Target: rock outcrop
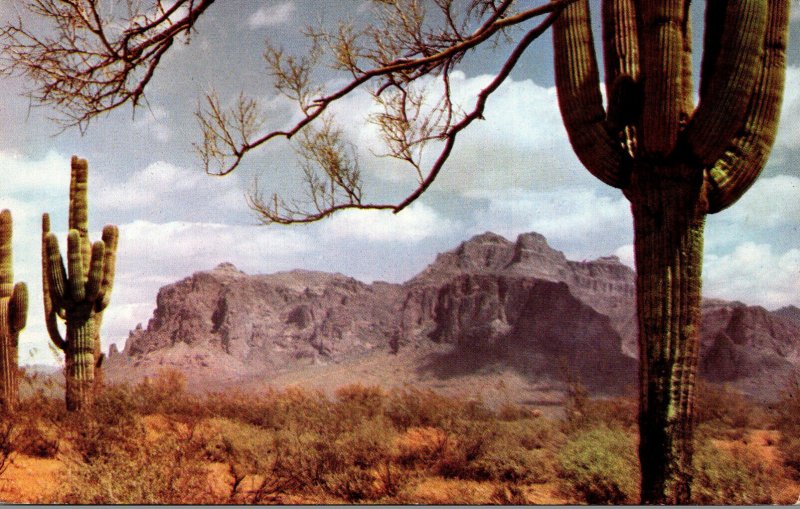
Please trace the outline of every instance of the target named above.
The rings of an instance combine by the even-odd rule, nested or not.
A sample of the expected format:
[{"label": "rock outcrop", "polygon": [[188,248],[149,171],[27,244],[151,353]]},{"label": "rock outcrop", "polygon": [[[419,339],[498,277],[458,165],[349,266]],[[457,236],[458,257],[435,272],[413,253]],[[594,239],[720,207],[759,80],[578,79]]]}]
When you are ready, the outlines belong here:
[{"label": "rock outcrop", "polygon": [[[438,255],[433,263],[405,284],[376,283],[366,284],[344,275],[298,270],[268,275],[247,275],[227,263],[160,289],[156,309],[146,328],[139,326],[131,332],[123,352],[109,352],[109,378],[132,379],[171,365],[205,380],[232,380],[289,371],[300,366],[337,363],[377,351],[400,355],[432,343],[452,347],[452,359],[471,358],[499,363],[530,378],[578,376],[596,392],[614,392],[636,386],[635,273],[613,256],[590,261],[570,261],[537,233],[522,234],[514,243],[489,231],[462,243],[456,249]],[[790,310],[775,312],[739,303],[710,300],[704,302],[700,374],[715,382],[730,383],[760,397],[775,391],[800,365],[800,322],[793,321]]]}]

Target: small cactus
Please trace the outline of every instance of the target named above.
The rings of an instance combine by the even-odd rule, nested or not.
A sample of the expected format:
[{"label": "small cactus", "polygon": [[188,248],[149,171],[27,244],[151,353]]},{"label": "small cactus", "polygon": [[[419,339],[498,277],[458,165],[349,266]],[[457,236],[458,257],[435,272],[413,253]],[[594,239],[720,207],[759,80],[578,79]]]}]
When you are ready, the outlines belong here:
[{"label": "small cactus", "polygon": [[[50,222],[48,214],[43,214],[42,229],[43,281],[45,314],[48,332],[54,344],[66,354],[66,404],[69,411],[82,410],[91,406],[101,378],[100,372],[103,356],[101,352],[99,332],[103,313],[109,302],[114,280],[118,230],[116,226],[108,225],[103,228],[102,240],[91,244],[88,238],[88,199],[87,194],[88,162],[73,156],[71,163],[69,230],[67,242],[67,266],[65,267],[56,236],[50,232]],[[56,318],[64,319],[66,326],[66,338],[61,337]]]},{"label": "small cactus", "polygon": [[26,325],[28,301],[27,285],[23,282],[14,284],[13,279],[12,246],[12,220],[11,213],[7,210],[3,210],[0,214],[0,405],[5,412],[13,411],[18,401],[18,334]]}]

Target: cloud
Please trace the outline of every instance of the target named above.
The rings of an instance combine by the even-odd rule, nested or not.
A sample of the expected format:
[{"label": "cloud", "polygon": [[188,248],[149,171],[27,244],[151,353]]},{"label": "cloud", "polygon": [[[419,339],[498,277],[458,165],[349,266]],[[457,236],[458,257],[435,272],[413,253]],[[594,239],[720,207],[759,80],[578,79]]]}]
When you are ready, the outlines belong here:
[{"label": "cloud", "polygon": [[34,193],[40,194],[53,192],[61,189],[64,184],[69,185],[70,165],[70,158],[49,150],[42,158],[34,159],[18,153],[0,151],[0,163],[3,173],[3,196],[29,196]]},{"label": "cloud", "polygon": [[367,242],[392,242],[415,243],[430,237],[443,234],[456,227],[456,222],[441,216],[431,208],[421,203],[416,203],[397,214],[393,214],[389,211],[371,210],[358,210],[346,211],[335,215],[324,225],[323,234],[332,239],[342,239],[359,240]]},{"label": "cloud", "polygon": [[169,126],[169,113],[164,108],[158,107],[144,109],[142,114],[133,122],[133,127],[136,131],[150,135],[160,142],[165,143],[172,139],[172,132]]},{"label": "cloud", "polygon": [[800,177],[790,175],[780,174],[773,176],[761,176],[740,200],[728,209],[708,217],[705,242],[707,252],[717,252],[732,249],[744,239],[749,239],[755,242],[770,244],[782,251],[797,245],[797,236],[800,231]]},{"label": "cloud", "polygon": [[121,213],[133,214],[137,217],[146,217],[152,220],[166,221],[194,217],[197,221],[211,220],[222,217],[232,217],[249,214],[244,198],[244,193],[237,175],[222,178],[209,176],[199,169],[186,169],[164,161],[157,161],[130,175],[127,179],[119,181],[119,177],[100,174],[96,177],[98,190],[93,198],[93,203],[105,211],[104,216],[111,216]]},{"label": "cloud", "polygon": [[543,234],[554,247],[565,252],[568,257],[575,259],[593,258],[614,252],[621,245],[632,242],[632,222],[629,204],[625,198],[613,192],[607,193],[594,188],[579,188],[548,191],[533,191],[514,189],[501,192],[478,191],[469,193],[469,197],[487,202],[485,208],[478,205],[473,221],[476,233],[488,229],[512,239],[522,232],[534,231]]},{"label": "cloud", "polygon": [[619,258],[622,263],[635,270],[635,261],[634,248],[633,244],[626,244],[616,249],[613,254]]},{"label": "cloud", "polygon": [[[781,118],[774,147],[775,155],[781,158],[785,157],[787,151],[800,149],[800,124],[796,121],[800,114],[800,67],[787,65],[783,99],[781,110]],[[800,9],[793,9],[793,11],[800,11]],[[795,16],[800,15],[798,12]]]},{"label": "cloud", "polygon": [[800,201],[798,197],[800,193],[800,178],[788,175],[779,175],[771,177],[763,177],[757,180],[752,187],[730,210],[726,215],[726,219],[742,227],[759,229],[779,227],[788,224],[795,224],[800,223]]},{"label": "cloud", "polygon": [[247,23],[250,28],[253,29],[264,27],[281,25],[288,22],[292,17],[296,9],[294,3],[290,1],[279,3],[269,7],[262,7],[248,18]]},{"label": "cloud", "polygon": [[[481,190],[501,190],[515,188],[547,190],[567,186],[585,186],[594,180],[577,159],[570,146],[557,104],[555,87],[542,87],[530,80],[515,80],[508,78],[488,100],[483,120],[476,121],[459,135],[450,158],[434,184],[436,188],[462,193]],[[374,153],[385,153],[386,149],[377,126],[366,121],[370,115],[381,112],[366,92],[357,92],[345,98],[330,108],[338,123],[360,151],[364,172],[386,185],[408,192],[416,186],[417,175],[409,165],[387,158],[375,158]],[[491,81],[492,76],[485,75],[470,77],[461,72],[453,72],[450,78],[454,101],[467,111],[473,108],[476,95]],[[423,160],[423,170],[428,169],[441,149],[441,145],[432,144],[425,149],[427,155]],[[330,83],[327,90],[334,90],[336,83]]]},{"label": "cloud", "polygon": [[707,254],[704,263],[704,295],[708,296],[742,301],[748,304],[756,304],[772,309],[790,304],[800,305],[800,249],[792,249],[782,252],[775,252],[774,248],[767,244],[758,244],[751,242],[743,242],[730,252],[721,255]]}]

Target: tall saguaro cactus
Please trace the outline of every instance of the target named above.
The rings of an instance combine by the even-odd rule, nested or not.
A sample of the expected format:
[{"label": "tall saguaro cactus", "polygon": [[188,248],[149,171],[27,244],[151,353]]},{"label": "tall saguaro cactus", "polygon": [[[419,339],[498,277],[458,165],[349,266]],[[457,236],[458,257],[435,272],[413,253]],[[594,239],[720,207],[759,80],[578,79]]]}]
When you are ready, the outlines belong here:
[{"label": "tall saguaro cactus", "polygon": [[0,214],[0,405],[5,412],[13,411],[18,401],[18,334],[25,327],[27,318],[28,296],[27,287],[24,282],[14,283],[12,256],[12,220],[11,213],[7,210],[3,210]]},{"label": "tall saguaro cactus", "polygon": [[[104,227],[101,240],[91,244],[88,237],[88,162],[73,156],[71,163],[71,172],[67,265],[65,269],[56,236],[50,232],[50,222],[48,214],[43,214],[42,231],[43,279],[45,314],[48,332],[54,344],[66,354],[66,404],[69,411],[82,410],[91,407],[99,378],[103,355],[101,351],[99,332],[103,313],[109,302],[114,280],[118,230],[116,226],[108,225]],[[66,338],[62,337],[57,324],[57,317],[63,318],[66,326]]]},{"label": "tall saguaro cactus", "polygon": [[702,252],[705,216],[731,206],[754,182],[765,163],[776,134],[784,80],[789,0],[709,0],[707,4],[699,104],[693,105],[689,0],[602,0],[603,44],[608,105],[604,108],[598,82],[599,75],[593,43],[588,0],[580,0],[567,8],[555,23],[553,34],[557,91],[562,115],[574,151],[589,171],[606,184],[621,189],[630,202],[634,221],[640,368],[640,456],[642,473],[641,496],[644,503],[687,503],[690,499],[693,417],[699,345]]}]

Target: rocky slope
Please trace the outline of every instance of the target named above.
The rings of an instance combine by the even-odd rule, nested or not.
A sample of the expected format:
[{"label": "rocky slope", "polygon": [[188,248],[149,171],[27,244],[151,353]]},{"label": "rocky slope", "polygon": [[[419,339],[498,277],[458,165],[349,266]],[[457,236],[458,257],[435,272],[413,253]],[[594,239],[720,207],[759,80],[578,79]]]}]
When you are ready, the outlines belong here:
[{"label": "rocky slope", "polygon": [[[433,263],[405,284],[364,283],[342,275],[298,270],[270,275],[246,275],[227,263],[207,272],[200,272],[159,290],[156,309],[146,328],[139,327],[130,334],[123,352],[110,351],[107,371],[111,380],[129,380],[152,374],[164,367],[174,367],[209,386],[216,382],[240,383],[251,378],[268,379],[312,366],[349,365],[376,353],[411,359],[408,373],[384,376],[411,381],[430,373],[443,380],[489,369],[509,371],[532,382],[545,379],[559,381],[578,376],[596,392],[616,392],[636,385],[636,335],[634,273],[613,256],[582,262],[570,261],[537,233],[521,234],[514,243],[494,233],[484,233],[437,257]],[[700,373],[713,381],[731,383],[752,394],[769,398],[800,365],[800,323],[788,316],[790,311],[772,313],[762,308],[711,300],[704,302]]]}]

